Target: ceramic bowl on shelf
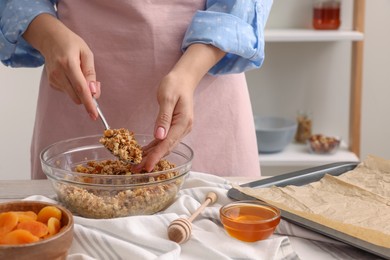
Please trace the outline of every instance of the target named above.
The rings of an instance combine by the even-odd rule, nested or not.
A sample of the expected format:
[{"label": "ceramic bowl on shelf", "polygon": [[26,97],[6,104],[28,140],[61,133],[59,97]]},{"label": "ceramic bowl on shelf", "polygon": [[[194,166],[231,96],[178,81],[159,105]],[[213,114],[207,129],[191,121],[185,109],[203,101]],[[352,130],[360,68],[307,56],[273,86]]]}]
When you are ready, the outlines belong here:
[{"label": "ceramic bowl on shelf", "polygon": [[[131,165],[122,165],[115,156],[110,153],[99,141],[100,135],[94,135],[61,141],[51,145],[41,152],[41,163],[44,172],[51,182],[59,201],[75,214],[89,218],[112,218],[136,215],[148,215],[153,214],[169,206],[174,200],[184,181],[185,176],[190,172],[193,155],[192,148],[180,142],[164,159],[160,168],[149,173],[131,173]],[[153,140],[153,136],[135,134],[137,143],[144,146]],[[83,172],[76,169],[91,169],[100,173]],[[105,162],[111,162],[104,166],[100,166]],[[115,169],[108,167],[116,164]],[[162,167],[167,165],[170,167]]]},{"label": "ceramic bowl on shelf", "polygon": [[266,239],[273,234],[280,221],[281,213],[279,209],[267,203],[256,200],[244,200],[230,203],[220,208],[220,219],[225,229],[230,236],[245,242],[253,242]]},{"label": "ceramic bowl on shelf", "polygon": [[314,134],[316,135],[312,135],[309,139],[308,137],[307,143],[308,151],[314,154],[334,154],[338,150],[340,146],[341,140],[339,137],[333,136],[328,136],[320,134]]},{"label": "ceramic bowl on shelf", "polygon": [[260,153],[274,153],[281,152],[287,145],[291,143],[294,137],[297,130],[297,124],[296,120],[291,119],[282,117],[266,116],[254,116],[255,123],[256,135],[257,139],[258,149]]},{"label": "ceramic bowl on shelf", "polygon": [[[29,201],[13,201],[0,203],[0,214],[5,213],[17,214],[18,224],[13,233],[8,229],[8,234],[0,234],[0,259],[16,259],[21,260],[44,259],[66,259],[68,252],[73,240],[73,229],[74,225],[73,216],[70,211],[60,205],[39,201]],[[31,236],[38,237],[31,235],[27,236],[28,233],[26,233],[27,227],[22,228],[22,227],[18,225],[25,221],[25,224],[35,218],[30,215],[38,217],[39,211],[48,206],[53,206],[62,213],[57,215],[60,216],[59,229],[51,233],[54,235],[46,235],[40,238],[36,241],[31,239]],[[3,216],[0,223],[10,227],[9,223],[13,218]],[[50,224],[46,223],[45,223],[49,229]],[[46,212],[46,217],[51,214]],[[25,229],[23,234],[20,229]],[[0,228],[3,231],[8,228]],[[37,218],[42,223],[42,219]]]}]

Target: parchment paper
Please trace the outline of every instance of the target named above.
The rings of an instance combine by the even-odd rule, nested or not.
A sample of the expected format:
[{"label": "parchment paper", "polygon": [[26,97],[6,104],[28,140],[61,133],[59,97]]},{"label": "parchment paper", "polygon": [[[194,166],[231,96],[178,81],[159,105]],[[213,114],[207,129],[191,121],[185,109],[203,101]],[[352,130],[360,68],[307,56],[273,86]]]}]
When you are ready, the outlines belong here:
[{"label": "parchment paper", "polygon": [[251,188],[237,186],[233,187],[248,195],[270,203],[284,210],[329,227],[373,244],[385,247],[390,248],[390,160],[386,160],[375,156],[368,156],[365,160],[358,165],[355,169],[338,176],[325,175],[320,181],[302,186],[295,186],[260,188]]}]

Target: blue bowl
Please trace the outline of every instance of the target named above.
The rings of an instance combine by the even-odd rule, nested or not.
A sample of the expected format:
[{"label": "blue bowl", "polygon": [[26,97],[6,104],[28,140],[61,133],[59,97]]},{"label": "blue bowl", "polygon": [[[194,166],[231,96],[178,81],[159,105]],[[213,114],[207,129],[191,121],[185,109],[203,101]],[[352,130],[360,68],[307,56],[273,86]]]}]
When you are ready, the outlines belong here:
[{"label": "blue bowl", "polygon": [[286,146],[291,143],[295,135],[297,128],[297,122],[294,120],[288,118],[268,116],[255,116],[255,123],[258,151],[261,153],[275,153],[283,151]]}]

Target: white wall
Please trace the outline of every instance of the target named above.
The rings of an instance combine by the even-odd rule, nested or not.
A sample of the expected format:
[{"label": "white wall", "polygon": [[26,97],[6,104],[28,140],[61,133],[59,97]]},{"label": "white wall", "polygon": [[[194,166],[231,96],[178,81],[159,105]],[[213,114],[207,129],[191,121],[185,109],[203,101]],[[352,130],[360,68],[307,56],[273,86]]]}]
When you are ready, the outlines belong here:
[{"label": "white wall", "polygon": [[39,84],[42,68],[22,68],[14,69],[3,66],[0,66],[0,136],[1,140],[0,149],[0,179],[30,179],[30,144],[35,115],[36,104]]},{"label": "white wall", "polygon": [[[247,76],[254,114],[262,115],[274,115],[295,118],[299,110],[310,111],[313,121],[313,132],[339,136],[348,141],[349,135],[349,97],[351,62],[351,41],[331,41],[329,42],[268,42],[265,49],[266,59],[261,69],[248,72]],[[293,28],[312,28],[311,22],[313,0],[296,0],[292,1],[274,0],[274,6],[267,25],[268,29]],[[352,0],[342,0],[342,22],[340,30],[352,28]]]},{"label": "white wall", "polygon": [[[255,113],[270,114],[280,114],[294,117],[297,109],[308,108],[312,110],[315,123],[315,131],[331,132],[348,138],[348,107],[349,65],[348,54],[351,44],[345,41],[335,43],[312,43],[298,44],[272,43],[267,45],[267,57],[266,62],[261,70],[248,73],[253,109]],[[390,110],[390,67],[387,63],[390,59],[390,29],[387,28],[390,23],[390,0],[380,0],[370,1],[366,0],[366,23],[363,86],[362,125],[361,154],[362,159],[370,153],[390,159],[390,143],[388,135],[390,131],[390,121],[387,115]],[[1,122],[0,133],[1,139],[0,158],[0,179],[28,179],[30,175],[29,149],[32,132],[39,80],[42,68],[34,69],[12,69],[0,65],[0,114]],[[306,21],[311,14],[299,15],[303,8],[307,8],[312,0],[297,0],[291,1],[275,0],[275,12],[281,12],[286,9],[293,10],[292,15],[298,17],[291,26],[309,26]],[[275,27],[284,26],[289,20],[288,16],[271,16],[270,25]],[[344,7],[350,5],[352,0],[343,0]],[[345,20],[342,26],[349,27],[351,21]],[[273,81],[272,85],[266,83]],[[305,59],[301,53],[305,53]],[[276,65],[277,70],[273,69]]]},{"label": "white wall", "polygon": [[362,137],[361,141],[362,147],[362,157],[371,154],[381,156],[390,160],[390,120],[389,116],[390,108],[390,29],[388,25],[390,24],[390,1],[386,0],[379,0],[371,1],[366,0],[366,23],[364,64],[363,85],[362,123]]}]

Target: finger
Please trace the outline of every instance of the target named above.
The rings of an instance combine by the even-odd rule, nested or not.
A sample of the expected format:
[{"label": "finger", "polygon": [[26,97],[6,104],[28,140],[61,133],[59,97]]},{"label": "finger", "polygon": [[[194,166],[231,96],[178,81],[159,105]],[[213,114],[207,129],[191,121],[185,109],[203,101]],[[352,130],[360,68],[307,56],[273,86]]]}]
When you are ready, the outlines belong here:
[{"label": "finger", "polygon": [[[162,140],[155,139],[152,141],[147,145],[142,147],[143,153],[143,157],[142,162],[132,167],[132,171],[138,173],[144,170],[148,172],[151,172],[154,168],[154,167],[161,159],[162,158],[169,154],[170,150],[169,147],[170,147],[169,143],[170,141],[166,139]],[[160,145],[163,141],[165,144]]]},{"label": "finger", "polygon": [[171,125],[172,119],[173,114],[176,102],[164,101],[165,102],[160,102],[160,108],[158,116],[156,120],[155,127],[154,136],[156,139],[163,140],[167,135],[169,131]]},{"label": "finger", "polygon": [[[86,80],[92,95],[93,96],[97,98],[100,94],[96,93],[98,92],[98,88],[96,78],[96,74],[94,64],[94,59],[93,54],[90,50],[85,50],[81,52],[80,57],[80,66],[83,74]],[[99,90],[100,92],[100,88],[99,86]]]},{"label": "finger", "polygon": [[164,140],[160,140],[156,139],[151,142],[147,145],[143,147],[143,159],[140,164],[134,166],[132,170],[135,172],[139,172],[143,170],[150,172],[154,169],[154,167],[161,159],[169,154],[180,141],[182,136],[185,136],[190,130],[186,127],[181,127],[177,125],[172,127],[166,138]]},{"label": "finger", "polygon": [[83,74],[85,78],[88,83],[92,81],[92,82],[96,82],[96,75],[94,63],[94,57],[92,52],[88,50],[82,50],[80,56],[80,66]]},{"label": "finger", "polygon": [[81,70],[79,65],[75,62],[71,64],[70,65],[69,70],[67,74],[68,76],[69,81],[70,81],[74,91],[84,105],[88,113],[92,119],[96,120],[98,116],[97,110],[95,105],[92,99],[92,95],[90,89],[84,76]]},{"label": "finger", "polygon": [[74,91],[70,82],[63,71],[64,70],[49,70],[47,67],[46,70],[50,85],[53,89],[63,92],[67,93],[68,95],[72,100],[74,102],[77,104],[81,104],[81,101]]},{"label": "finger", "polygon": [[65,85],[62,89],[69,95],[73,102],[74,102],[79,105],[83,103],[81,101],[80,99],[74,90],[71,83],[70,82],[68,78],[64,78],[66,79],[64,81]]},{"label": "finger", "polygon": [[147,156],[148,153],[157,145],[161,142],[161,140],[155,139],[154,140],[150,142],[150,143],[145,146],[142,147],[143,155],[143,156]]},{"label": "finger", "polygon": [[91,93],[93,97],[94,96],[95,96],[97,90],[97,86],[96,82],[92,81],[90,81],[88,85]]},{"label": "finger", "polygon": [[99,81],[93,82],[95,81],[91,81],[90,83],[89,81],[89,88],[91,93],[94,98],[99,98],[101,93],[101,83]]},{"label": "finger", "polygon": [[145,163],[146,161],[146,157],[143,157],[142,161],[138,164],[134,165],[131,166],[131,172],[136,173],[141,173],[144,168]]},{"label": "finger", "polygon": [[142,147],[143,154],[141,155],[143,156],[142,160],[139,164],[135,165],[132,166],[132,172],[136,173],[140,173],[144,168],[145,164],[147,160],[148,154],[162,141],[160,140],[155,139],[145,146]]},{"label": "finger", "polygon": [[[91,52],[89,48],[88,48],[81,50],[80,57],[80,64],[81,70],[87,83],[91,93],[93,97],[97,98],[100,96],[100,92],[97,96],[98,87],[97,86],[96,79],[96,75],[94,61],[94,56],[92,52]],[[90,116],[94,119],[98,118],[98,113],[95,104],[92,100],[91,96],[86,95],[84,100],[83,101],[85,107]],[[92,108],[91,106],[92,103]]]},{"label": "finger", "polygon": [[147,154],[146,159],[143,165],[143,168],[148,172],[153,171],[154,167],[164,156],[168,155],[178,142],[178,140],[171,139],[167,136],[164,140],[159,143]]},{"label": "finger", "polygon": [[188,134],[191,130],[192,126],[192,120],[190,115],[186,116],[182,112],[181,117],[182,120],[178,120],[174,119],[172,122],[173,124],[170,129],[166,136],[162,141],[157,139],[153,141],[147,146],[145,147],[144,152],[146,156],[146,160],[143,165],[143,168],[147,171],[153,170],[155,164],[163,157],[170,153],[175,146],[180,142],[181,138]]},{"label": "finger", "polygon": [[186,127],[182,127],[178,125],[171,128],[165,139],[157,143],[152,143],[154,146],[147,150],[146,160],[143,167],[148,172],[152,171],[154,167],[162,158],[170,153],[176,145],[180,142],[181,138],[185,135],[187,131]]},{"label": "finger", "polygon": [[96,82],[96,91],[94,95],[94,97],[98,99],[100,97],[101,93],[101,82],[97,81]]}]

